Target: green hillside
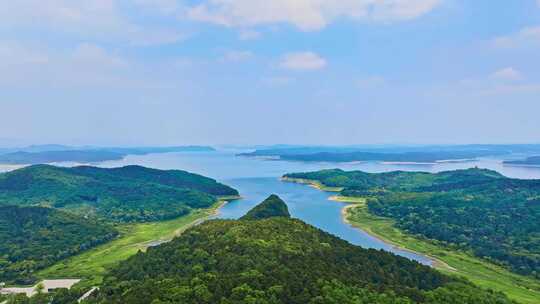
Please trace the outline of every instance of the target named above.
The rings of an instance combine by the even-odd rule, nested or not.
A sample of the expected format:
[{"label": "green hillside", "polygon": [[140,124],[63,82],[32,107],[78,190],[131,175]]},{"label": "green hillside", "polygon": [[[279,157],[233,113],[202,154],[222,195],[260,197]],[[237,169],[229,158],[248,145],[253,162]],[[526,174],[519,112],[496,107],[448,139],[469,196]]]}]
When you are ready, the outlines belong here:
[{"label": "green hillside", "polygon": [[216,196],[229,195],[238,195],[237,191],[214,180],[209,178],[179,170],[170,170],[166,171],[135,166],[109,169],[86,166],[70,168],[57,167],[48,165],[35,165],[0,175],[0,205],[15,205],[26,206],[37,205],[48,206],[88,216],[94,216],[120,222],[136,222],[153,221],[170,219],[185,215],[193,208],[208,208],[217,201]]},{"label": "green hillside", "polygon": [[341,195],[366,198],[369,212],[376,215],[394,219],[398,228],[423,237],[440,241],[444,244],[468,251],[477,256],[505,266],[517,273],[540,278],[540,180],[523,180],[507,178],[494,171],[474,168],[472,169],[443,172],[435,174],[416,172],[395,172],[372,174],[358,171],[326,170],[318,172],[287,174],[286,178],[315,180],[327,186],[342,187]]},{"label": "green hillside", "polygon": [[222,303],[285,303],[290,304],[321,303],[359,304],[366,303],[409,303],[470,304],[513,303],[502,294],[480,289],[465,281],[444,275],[418,263],[383,251],[367,250],[351,244],[299,220],[280,216],[256,220],[212,220],[190,229],[173,241],[137,254],[113,269],[106,277],[98,295],[91,299],[92,303]]},{"label": "green hillside", "polygon": [[73,255],[114,238],[118,233],[112,226],[71,214],[50,208],[34,207],[0,206],[0,282],[31,283],[34,279],[33,275],[35,271],[50,265],[57,261]]},{"label": "green hillside", "polygon": [[280,217],[278,216],[286,217],[290,217],[290,212],[289,214],[288,208],[284,201],[276,195],[272,195],[258,205],[241,218],[243,220],[255,220],[273,217]]}]

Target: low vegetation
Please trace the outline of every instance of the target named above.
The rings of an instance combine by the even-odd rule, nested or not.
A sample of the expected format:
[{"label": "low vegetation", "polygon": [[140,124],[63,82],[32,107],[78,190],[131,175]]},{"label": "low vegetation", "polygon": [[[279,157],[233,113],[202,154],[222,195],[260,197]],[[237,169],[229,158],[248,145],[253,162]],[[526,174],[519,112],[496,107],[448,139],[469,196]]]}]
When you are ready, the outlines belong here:
[{"label": "low vegetation", "polygon": [[217,203],[210,208],[194,210],[188,215],[175,219],[166,221],[146,223],[135,223],[118,225],[118,229],[121,233],[121,237],[101,245],[59,262],[49,267],[38,272],[35,276],[46,279],[73,277],[81,278],[83,280],[80,285],[89,287],[101,284],[103,277],[107,271],[119,263],[140,251],[144,251],[149,247],[158,245],[165,242],[169,241],[189,227],[201,221],[214,214],[216,210],[221,204]]}]

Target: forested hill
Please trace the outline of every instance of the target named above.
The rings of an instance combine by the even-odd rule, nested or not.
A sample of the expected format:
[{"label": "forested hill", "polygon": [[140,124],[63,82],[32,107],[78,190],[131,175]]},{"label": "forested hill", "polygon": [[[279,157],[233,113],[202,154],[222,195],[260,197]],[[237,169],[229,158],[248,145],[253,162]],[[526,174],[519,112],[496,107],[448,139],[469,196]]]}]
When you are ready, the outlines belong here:
[{"label": "forested hill", "polygon": [[117,235],[117,231],[110,225],[53,209],[40,207],[0,206],[0,282],[14,282],[22,284],[33,282],[33,272],[48,266],[57,261],[75,254],[109,240]]},{"label": "forested hill", "polygon": [[63,209],[89,216],[94,216],[120,222],[149,221],[170,219],[187,214],[191,208],[207,208],[217,201],[216,196],[229,195],[238,195],[237,191],[214,180],[206,177],[178,170],[170,170],[166,171],[136,166],[109,169],[86,166],[70,168],[58,167],[47,165],[35,165],[10,172],[0,175],[0,205],[17,205],[21,206],[40,205]]},{"label": "forested hill", "polygon": [[454,245],[466,250],[472,250],[475,255],[506,265],[515,272],[540,278],[540,180],[524,180],[507,178],[494,171],[475,168],[474,169],[450,171],[435,174],[416,172],[395,172],[372,174],[358,171],[326,170],[317,172],[288,174],[284,177],[316,180],[328,186],[345,188],[340,193],[345,196],[358,196],[368,198],[368,210],[374,214],[395,219],[398,227],[409,232]]},{"label": "forested hill", "polygon": [[480,289],[470,283],[446,276],[428,267],[390,253],[357,247],[301,221],[284,216],[278,216],[255,220],[212,220],[191,228],[171,242],[150,249],[145,253],[141,252],[114,268],[105,278],[98,295],[90,300],[94,303],[128,303],[132,304],[163,303],[212,303],[227,304],[238,303],[277,304],[334,303],[345,304],[410,303],[449,304],[496,304],[513,303],[502,294]]},{"label": "forested hill", "polygon": [[274,194],[273,194],[242,217],[240,218],[243,220],[255,220],[273,217],[279,216],[286,217],[291,217],[286,204],[281,198]]}]

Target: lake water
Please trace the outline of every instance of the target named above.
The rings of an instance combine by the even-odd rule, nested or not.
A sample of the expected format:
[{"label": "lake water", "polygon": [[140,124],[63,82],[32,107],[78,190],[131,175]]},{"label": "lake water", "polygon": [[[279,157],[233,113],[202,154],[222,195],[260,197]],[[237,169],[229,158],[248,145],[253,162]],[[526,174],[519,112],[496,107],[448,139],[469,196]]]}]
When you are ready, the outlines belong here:
[{"label": "lake water", "polygon": [[[540,179],[540,167],[525,167],[503,166],[500,159],[483,159],[471,162],[455,163],[447,163],[432,165],[404,165],[372,163],[349,163],[345,164],[325,163],[312,163],[277,161],[240,157],[235,156],[236,150],[204,153],[183,153],[153,154],[141,156],[129,156],[123,160],[106,162],[96,165],[104,167],[115,167],[134,164],[161,169],[182,169],[214,178],[239,190],[243,198],[229,203],[220,209],[219,218],[238,218],[271,194],[276,194],[283,198],[288,205],[292,216],[318,227],[352,243],[367,248],[383,249],[415,260],[425,264],[431,264],[431,260],[424,256],[400,250],[377,239],[360,230],[349,225],[342,220],[341,210],[346,204],[327,200],[333,194],[320,191],[309,186],[279,181],[279,177],[286,173],[312,171],[333,168],[340,168],[346,170],[362,170],[368,172],[384,172],[397,170],[437,172],[442,171],[468,168],[476,166],[495,170],[509,177],[533,179]],[[0,168],[0,171],[12,170],[12,167]]]}]

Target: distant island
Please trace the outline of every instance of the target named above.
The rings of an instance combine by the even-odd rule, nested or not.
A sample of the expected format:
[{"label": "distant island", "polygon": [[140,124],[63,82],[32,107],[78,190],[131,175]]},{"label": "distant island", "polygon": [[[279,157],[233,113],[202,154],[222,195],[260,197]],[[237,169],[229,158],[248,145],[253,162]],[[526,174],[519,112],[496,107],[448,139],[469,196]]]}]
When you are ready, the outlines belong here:
[{"label": "distant island", "polygon": [[503,294],[480,288],[460,278],[448,276],[416,262],[382,251],[357,247],[300,220],[290,218],[285,204],[278,196],[273,196],[239,220],[212,220],[191,228],[171,242],[135,255],[111,270],[104,279],[105,284],[87,300],[91,303],[181,303],[192,304],[208,303],[315,304],[322,303],[359,304],[365,303],[442,304],[464,303],[507,304],[514,303]]},{"label": "distant island", "polygon": [[36,165],[0,174],[0,267],[0,282],[15,282],[28,283],[34,280],[35,271],[46,267],[59,260],[86,250],[105,242],[118,235],[120,230],[125,232],[129,224],[170,220],[191,214],[192,212],[214,206],[222,196],[233,197],[238,195],[238,191],[207,177],[179,170],[159,170],[136,166],[106,169],[87,166],[68,168],[45,165]]},{"label": "distant island", "polygon": [[154,153],[191,152],[211,152],[216,150],[214,148],[206,146],[186,146],[164,147],[73,147],[58,145],[43,145],[41,146],[31,146],[24,148],[16,149],[0,149],[0,164],[27,165],[65,162],[88,163],[94,163],[115,160],[120,160],[124,158],[128,155],[144,155]]},{"label": "distant island", "polygon": [[[540,278],[540,257],[537,252],[540,247],[540,239],[534,236],[540,234],[540,180],[525,180],[508,178],[494,171],[483,169],[474,168],[470,169],[433,173],[399,171],[375,174],[360,171],[324,170],[315,172],[286,174],[284,178],[291,181],[310,182],[339,191],[344,201],[362,201],[370,214],[394,220],[397,228],[428,239],[436,240],[442,244],[470,251],[480,258],[488,259],[505,266],[517,273]],[[354,208],[349,211],[350,219],[355,221],[354,212],[359,208]]]},{"label": "distant island", "polygon": [[523,160],[516,160],[508,161],[504,161],[503,164],[510,165],[525,165],[536,166],[540,166],[540,156],[532,156],[534,157],[529,157]]},{"label": "distant island", "polygon": [[121,160],[127,155],[114,152],[104,151],[80,151],[74,150],[72,151],[58,151],[36,152],[16,152],[0,155],[0,164],[27,165],[52,163],[63,162],[92,163],[113,160]]},{"label": "distant island", "polygon": [[238,154],[239,156],[256,157],[273,157],[282,160],[310,162],[345,162],[368,161],[390,162],[403,163],[433,163],[445,161],[459,161],[472,160],[481,157],[507,154],[501,151],[461,150],[451,151],[416,151],[396,152],[393,150],[383,150],[388,152],[356,151],[348,151],[351,149],[331,149],[328,151],[321,148],[310,149],[300,148],[298,149],[287,149],[257,150],[253,152]]}]

